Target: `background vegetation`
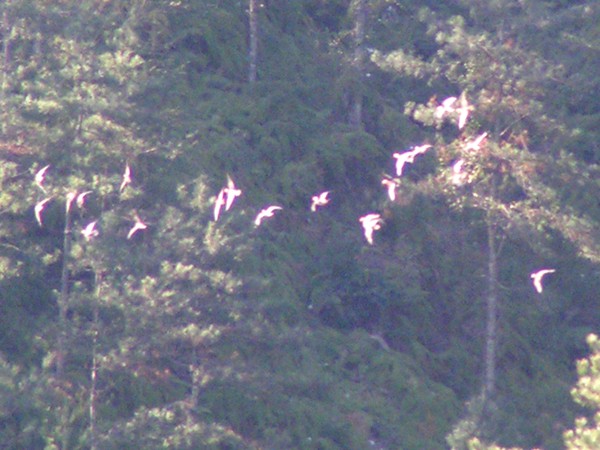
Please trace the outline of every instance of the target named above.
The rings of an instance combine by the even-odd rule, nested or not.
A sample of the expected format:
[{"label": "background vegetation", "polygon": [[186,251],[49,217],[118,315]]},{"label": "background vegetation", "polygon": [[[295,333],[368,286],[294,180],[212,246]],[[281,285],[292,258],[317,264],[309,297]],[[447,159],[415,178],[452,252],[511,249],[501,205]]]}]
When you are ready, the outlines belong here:
[{"label": "background vegetation", "polygon": [[[598,344],[590,334],[600,326],[600,176],[600,6],[593,0],[474,1],[336,0],[257,1],[209,0],[7,0],[1,3],[0,181],[0,443],[9,449],[198,449],[432,449],[498,446],[549,449],[597,447]],[[472,108],[465,128],[435,116],[436,106],[450,96],[466,98]],[[229,174],[244,194],[215,223],[213,203]],[[396,177],[392,154],[426,143],[434,146]],[[385,220],[372,247],[366,243],[357,217],[375,211]],[[555,267],[540,295],[533,289],[528,274],[541,267]],[[270,203],[284,208],[257,229],[252,223],[258,211]],[[331,190],[331,202],[314,214],[309,211],[311,195]],[[396,201],[390,201],[380,181],[386,175],[399,182]],[[80,230],[97,220],[98,236],[86,241]],[[489,134],[479,150],[469,151],[466,145],[484,132]],[[137,214],[148,226],[126,239]],[[33,206],[48,197],[39,226]],[[465,178],[457,182],[452,168],[462,159]],[[82,205],[69,201],[69,194],[89,192]],[[42,187],[34,182],[35,173],[49,164]],[[132,170],[132,183],[120,189],[126,165]]]}]

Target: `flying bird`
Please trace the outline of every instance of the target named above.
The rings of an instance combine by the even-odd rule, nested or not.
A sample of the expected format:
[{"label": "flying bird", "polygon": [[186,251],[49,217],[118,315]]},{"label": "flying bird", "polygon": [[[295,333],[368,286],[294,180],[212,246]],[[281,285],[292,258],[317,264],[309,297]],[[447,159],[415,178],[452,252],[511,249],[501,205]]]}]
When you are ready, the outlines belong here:
[{"label": "flying bird", "polygon": [[555,269],[542,269],[535,272],[531,273],[530,277],[532,278],[532,281],[535,288],[538,293],[542,293],[543,291],[542,278],[547,274],[556,272],[555,271]]},{"label": "flying bird", "polygon": [[432,145],[426,144],[419,146],[415,146],[412,151],[415,157],[420,154],[424,154],[428,149],[432,148]]},{"label": "flying bird", "polygon": [[66,196],[66,203],[65,205],[66,209],[66,213],[67,215],[70,211],[71,206],[73,201],[74,201],[77,196],[77,192],[75,191],[70,191],[72,192],[68,192]]},{"label": "flying bird", "polygon": [[397,176],[401,176],[403,172],[403,168],[406,163],[413,163],[415,155],[412,151],[401,153],[394,153],[393,156],[396,160],[396,170]]},{"label": "flying bird", "polygon": [[226,201],[225,210],[228,211],[231,207],[235,198],[241,195],[242,191],[239,189],[237,189],[233,181],[229,175],[227,177],[227,186],[225,189],[226,197]]},{"label": "flying bird", "polygon": [[78,195],[77,196],[76,203],[78,207],[78,208],[82,209],[85,203],[85,198],[93,191],[86,191],[82,193],[81,193]]},{"label": "flying bird", "polygon": [[447,114],[455,111],[454,104],[457,100],[457,97],[449,97],[444,100],[439,106],[437,106],[434,114],[436,118],[441,119]]},{"label": "flying bird", "polygon": [[38,223],[41,228],[43,226],[41,214],[46,205],[52,198],[53,197],[49,197],[42,200],[35,205],[34,210],[35,216]]},{"label": "flying bird", "polygon": [[380,214],[373,213],[365,215],[359,218],[359,220],[362,224],[364,231],[364,235],[367,241],[371,245],[373,245],[373,234],[375,230],[379,230],[382,220]]},{"label": "flying bird", "polygon": [[386,186],[389,199],[393,202],[396,198],[396,189],[398,185],[394,180],[388,179],[383,179],[381,182],[382,185]]},{"label": "flying bird", "polygon": [[226,188],[221,189],[221,190],[216,198],[215,203],[213,214],[214,214],[214,218],[215,222],[218,221],[222,207],[226,204]]},{"label": "flying bird", "polygon": [[89,242],[92,238],[98,236],[98,229],[97,231],[95,227],[96,227],[97,221],[92,221],[94,222],[89,223],[85,228],[81,230],[82,235],[84,236],[85,240]]},{"label": "flying bird", "polygon": [[413,163],[416,156],[420,154],[424,154],[428,149],[432,148],[432,146],[428,144],[423,145],[414,147],[413,150],[402,153],[394,153],[393,156],[396,160],[396,170],[397,176],[402,176],[403,168],[406,163]]},{"label": "flying bird", "polygon": [[261,210],[255,219],[255,226],[260,226],[262,219],[267,218],[273,217],[274,214],[276,210],[280,210],[283,209],[282,207],[273,205]]},{"label": "flying bird", "polygon": [[466,124],[470,110],[474,109],[467,101],[466,96],[463,91],[463,93],[460,97],[459,101],[461,106],[455,110],[459,113],[457,125],[459,130],[462,130]]},{"label": "flying bird", "polygon": [[476,151],[480,150],[482,145],[485,141],[489,133],[485,132],[483,133],[473,140],[466,143],[465,150],[470,151],[468,150],[472,150]]},{"label": "flying bird", "polygon": [[127,239],[129,239],[138,231],[147,229],[147,225],[141,220],[137,214],[136,214],[134,220],[135,218],[135,223],[132,228],[128,231]]},{"label": "flying bird", "polygon": [[128,185],[132,182],[130,165],[126,164],[124,172],[122,178],[122,182],[120,186],[119,192],[123,192],[123,191],[127,185]]},{"label": "flying bird", "polygon": [[452,175],[451,180],[452,184],[459,186],[464,184],[467,178],[467,174],[463,172],[463,167],[465,163],[465,159],[458,159],[452,166]]},{"label": "flying bird", "polygon": [[45,181],[45,177],[50,165],[46,165],[35,174],[35,182],[36,184],[44,193],[48,191],[43,187],[43,182]]},{"label": "flying bird", "polygon": [[311,201],[311,206],[310,208],[313,213],[317,210],[317,207],[326,205],[330,200],[327,195],[331,192],[329,191],[325,191],[317,195],[312,196]]}]

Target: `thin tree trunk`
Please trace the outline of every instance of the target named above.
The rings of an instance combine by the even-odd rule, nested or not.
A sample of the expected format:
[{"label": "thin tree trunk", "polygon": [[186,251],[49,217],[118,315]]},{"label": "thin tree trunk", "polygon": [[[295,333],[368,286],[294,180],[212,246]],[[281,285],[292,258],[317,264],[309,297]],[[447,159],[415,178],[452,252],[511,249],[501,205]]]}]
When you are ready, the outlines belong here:
[{"label": "thin tree trunk", "polygon": [[486,306],[487,317],[486,322],[485,351],[484,399],[486,402],[493,397],[495,391],[496,379],[496,358],[497,336],[497,320],[498,302],[497,285],[498,281],[497,260],[497,255],[495,241],[496,227],[493,221],[493,214],[489,209],[486,218],[488,257],[488,272],[487,276],[488,288]]},{"label": "thin tree trunk", "polygon": [[0,104],[2,108],[2,133],[6,135],[8,122],[6,119],[7,110],[6,105],[6,90],[10,67],[10,35],[11,35],[9,15],[7,10],[10,4],[10,0],[7,0],[2,15],[2,33],[3,37],[2,46],[2,77],[1,81],[2,85],[0,89]]},{"label": "thin tree trunk", "polygon": [[96,416],[97,410],[96,406],[97,398],[97,374],[98,370],[97,357],[97,351],[99,328],[99,310],[98,303],[101,297],[101,276],[96,273],[95,281],[96,287],[96,296],[94,305],[93,316],[92,343],[92,364],[90,378],[89,413],[90,448],[90,450],[97,450],[97,436],[96,425],[97,421]]},{"label": "thin tree trunk", "polygon": [[58,379],[61,379],[64,373],[64,364],[66,348],[67,334],[67,321],[68,295],[68,264],[70,251],[71,237],[71,219],[68,207],[65,214],[65,223],[63,243],[63,259],[61,279],[61,285],[60,294],[58,299],[59,319],[59,330],[57,346],[56,374]]},{"label": "thin tree trunk", "polygon": [[353,68],[355,81],[351,97],[351,109],[349,119],[350,125],[357,129],[362,129],[362,124],[363,97],[361,80],[363,75],[366,56],[365,41],[365,32],[367,17],[367,9],[366,0],[356,0],[354,15],[354,53]]},{"label": "thin tree trunk", "polygon": [[251,85],[257,80],[257,68],[258,46],[258,27],[257,0],[249,0],[249,51],[248,55],[249,61],[249,71],[248,80]]}]

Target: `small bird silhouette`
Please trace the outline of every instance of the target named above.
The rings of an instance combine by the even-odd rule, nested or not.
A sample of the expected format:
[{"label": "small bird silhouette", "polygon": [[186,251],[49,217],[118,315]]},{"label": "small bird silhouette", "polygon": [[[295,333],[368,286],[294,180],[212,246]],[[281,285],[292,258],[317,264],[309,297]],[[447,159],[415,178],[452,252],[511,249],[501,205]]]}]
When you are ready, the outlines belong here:
[{"label": "small bird silhouette", "polygon": [[47,192],[45,188],[43,186],[43,182],[44,184],[46,174],[50,166],[51,165],[46,165],[35,174],[35,178],[34,179],[37,186],[45,193]]},{"label": "small bird silhouette", "polygon": [[381,182],[382,185],[386,186],[389,199],[393,202],[396,198],[396,189],[398,185],[394,180],[390,179],[384,178]]},{"label": "small bird silhouette", "polygon": [[228,211],[231,207],[235,198],[241,195],[242,191],[239,189],[237,189],[233,181],[229,175],[227,177],[227,186],[225,189],[226,197],[226,201],[225,210]]},{"label": "small bird silhouette", "polygon": [[323,206],[329,203],[330,199],[328,197],[330,191],[325,191],[317,195],[312,196],[311,201],[311,206],[310,208],[312,212],[315,212],[319,206]]},{"label": "small bird silhouette", "polygon": [[464,159],[458,159],[452,166],[452,175],[451,180],[452,184],[458,186],[463,185],[467,181],[468,175],[463,172],[465,161]]},{"label": "small bird silhouette", "polygon": [[454,104],[457,100],[457,97],[449,97],[444,100],[439,106],[437,106],[434,114],[437,119],[442,119],[446,114],[451,113],[455,111]]},{"label": "small bird silhouette", "polygon": [[480,150],[482,145],[485,141],[489,133],[485,132],[483,133],[473,140],[466,143],[465,148],[466,151],[472,150],[476,151]]},{"label": "small bird silhouette", "polygon": [[126,186],[130,184],[132,182],[130,165],[126,164],[124,172],[122,178],[122,182],[120,186],[119,192],[123,192]]},{"label": "small bird silhouette", "polygon": [[82,193],[81,193],[77,196],[76,203],[78,207],[78,208],[82,209],[85,203],[85,198],[93,191],[86,191]]},{"label": "small bird silhouette", "polygon": [[77,192],[75,191],[70,191],[72,192],[68,192],[66,196],[66,204],[65,202],[66,214],[68,214],[69,213],[73,202],[77,196]]},{"label": "small bird silhouette", "polygon": [[82,235],[84,236],[85,240],[89,242],[92,238],[98,236],[98,229],[97,231],[95,227],[96,227],[97,221],[92,221],[94,222],[89,223],[85,228],[81,230]]},{"label": "small bird silhouette", "polygon": [[382,220],[380,214],[373,213],[365,215],[359,218],[359,220],[362,224],[364,231],[364,235],[367,241],[371,245],[373,245],[373,234],[375,230],[379,230]]},{"label": "small bird silhouette", "polygon": [[35,216],[38,223],[41,228],[43,226],[41,214],[46,205],[52,198],[53,197],[49,197],[42,200],[35,205],[34,210]]},{"label": "small bird silhouette", "polygon": [[530,277],[532,278],[532,281],[535,288],[538,293],[542,293],[543,289],[542,280],[544,276],[550,273],[554,273],[556,269],[542,269],[535,272],[531,273]]},{"label": "small bird silhouette", "polygon": [[132,236],[138,231],[147,229],[147,225],[141,220],[137,214],[136,213],[134,218],[135,222],[133,226],[129,231],[127,237],[127,239],[131,239]]},{"label": "small bird silhouette", "polygon": [[226,204],[226,188],[221,189],[221,190],[216,198],[213,213],[215,222],[218,221],[222,207]]},{"label": "small bird silhouette", "polygon": [[415,146],[412,151],[415,157],[420,154],[423,154],[432,147],[432,145],[426,144],[419,146]]},{"label": "small bird silhouette", "polygon": [[394,153],[393,156],[396,160],[396,172],[397,176],[402,176],[403,168],[406,163],[412,163],[414,160],[414,155],[412,151],[401,153]]},{"label": "small bird silhouette", "polygon": [[396,170],[397,176],[401,176],[403,172],[403,168],[406,163],[413,163],[416,156],[420,154],[423,154],[429,149],[433,147],[429,144],[425,144],[420,146],[414,147],[413,150],[401,153],[394,153],[393,156],[396,160]]},{"label": "small bird silhouette", "polygon": [[462,130],[466,124],[469,114],[473,107],[469,105],[466,98],[466,94],[463,92],[459,99],[460,107],[455,109],[459,113],[457,125],[459,130]]},{"label": "small bird silhouette", "polygon": [[256,227],[260,226],[262,219],[267,218],[273,217],[274,214],[276,210],[282,210],[283,208],[279,206],[272,205],[260,211],[258,215],[256,217],[254,222]]}]

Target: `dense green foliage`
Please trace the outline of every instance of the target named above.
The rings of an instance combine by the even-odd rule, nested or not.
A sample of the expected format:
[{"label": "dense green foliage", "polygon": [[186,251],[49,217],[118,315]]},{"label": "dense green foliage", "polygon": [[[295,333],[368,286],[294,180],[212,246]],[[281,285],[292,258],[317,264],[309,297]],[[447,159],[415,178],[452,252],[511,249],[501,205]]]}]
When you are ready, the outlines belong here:
[{"label": "dense green foliage", "polygon": [[[37,449],[198,449],[464,449],[484,441],[507,447],[584,448],[578,442],[598,433],[582,421],[583,407],[597,407],[597,388],[581,380],[597,378],[597,354],[581,365],[574,402],[569,393],[576,380],[576,361],[587,354],[586,336],[600,327],[600,170],[600,6],[593,0],[472,1],[344,0],[259,1],[250,15],[248,2],[228,0],[7,0],[0,5],[1,68],[0,115],[0,447]],[[459,130],[454,116],[442,117],[435,110],[451,95],[470,104],[467,124]],[[244,193],[214,221],[214,201],[229,175]],[[397,175],[392,154],[425,143],[434,146]],[[371,246],[364,240],[358,218],[373,211],[384,218]],[[248,80],[249,18],[257,23],[256,80]],[[542,267],[555,268],[538,295],[528,274]],[[258,228],[252,225],[256,213],[271,203],[284,208]],[[331,202],[314,213],[309,210],[311,195],[331,190]],[[381,181],[384,176],[398,183],[396,200],[390,202]],[[98,234],[87,240],[80,230],[95,220]],[[137,216],[148,226],[128,238]],[[48,198],[38,224],[33,206]],[[49,165],[43,183],[35,183],[35,173]],[[356,37],[360,14],[365,20],[363,37]],[[131,184],[122,184],[125,167],[131,168]],[[485,132],[480,149],[467,146]],[[89,191],[84,203],[68,196]]]}]

